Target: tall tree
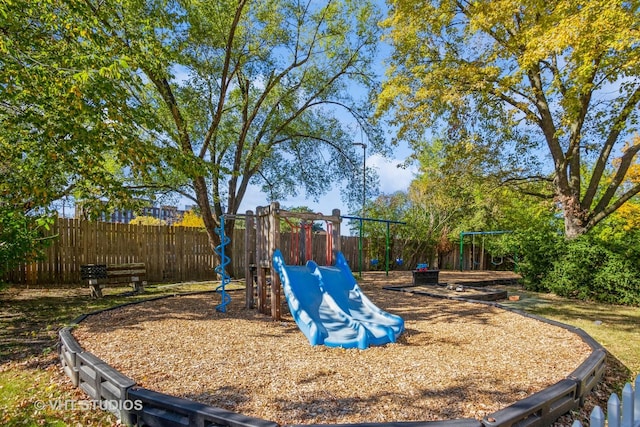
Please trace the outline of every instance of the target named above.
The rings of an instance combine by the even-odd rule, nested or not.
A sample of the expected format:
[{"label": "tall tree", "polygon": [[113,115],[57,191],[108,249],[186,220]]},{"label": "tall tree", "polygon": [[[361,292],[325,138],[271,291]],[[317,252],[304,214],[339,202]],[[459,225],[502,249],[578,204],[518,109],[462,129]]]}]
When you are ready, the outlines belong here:
[{"label": "tall tree", "polygon": [[[500,0],[469,1],[465,0],[390,0],[390,16],[384,23],[390,30],[389,39],[395,49],[379,101],[380,111],[395,110],[400,139],[418,140],[426,130],[440,125],[446,127],[450,140],[456,143],[463,141],[482,150],[491,150],[504,161],[500,172],[503,182],[516,183],[550,180],[553,184],[553,196],[563,210],[566,238],[573,238],[588,231],[640,191],[640,183],[629,179],[631,167],[638,163],[639,142],[632,138],[640,117],[640,66],[638,2],[601,0],[585,1],[560,0],[551,2]],[[534,161],[542,153],[547,153],[548,163]],[[612,180],[603,179],[607,174],[613,176]]]},{"label": "tall tree", "polygon": [[[108,37],[114,54],[127,57],[130,65],[139,71],[149,83],[144,94],[133,94],[136,100],[156,107],[163,128],[155,134],[163,162],[157,177],[197,203],[213,246],[219,241],[215,231],[223,214],[236,214],[251,184],[259,185],[272,199],[305,191],[313,197],[328,190],[331,182],[344,179],[358,179],[353,172],[358,153],[352,139],[355,129],[348,127],[342,119],[346,116],[363,129],[374,146],[381,147],[383,140],[369,122],[371,105],[366,95],[374,85],[372,65],[380,31],[376,24],[381,16],[369,0],[322,1],[274,0],[173,1],[85,0],[99,24],[98,30]],[[229,233],[234,224],[231,219],[225,222]],[[354,87],[359,87],[363,96],[358,96]]]},{"label": "tall tree", "polygon": [[76,4],[72,2],[11,0],[0,4],[0,151],[0,247],[3,268],[8,268],[23,260],[28,261],[39,241],[39,229],[46,225],[52,202],[68,196],[94,200],[107,199],[122,202],[139,193],[131,188],[134,171],[145,170],[141,165],[153,159],[152,152],[144,150],[144,138],[140,131],[141,126],[152,127],[136,107],[130,103],[129,87],[142,82],[129,70],[124,59],[115,57],[108,52],[106,42],[91,32],[90,26],[75,13]]},{"label": "tall tree", "polygon": [[498,201],[501,197],[494,181],[484,179],[486,171],[493,169],[493,156],[480,154],[478,148],[465,144],[450,144],[443,138],[433,138],[430,143],[419,144],[420,149],[412,156],[418,164],[418,173],[412,182],[408,194],[411,208],[408,212],[407,221],[412,229],[419,230],[423,237],[429,241],[433,250],[430,261],[432,263],[438,254],[451,251],[454,246],[453,241],[458,242],[460,231],[486,231],[499,229],[499,220],[504,214]]}]

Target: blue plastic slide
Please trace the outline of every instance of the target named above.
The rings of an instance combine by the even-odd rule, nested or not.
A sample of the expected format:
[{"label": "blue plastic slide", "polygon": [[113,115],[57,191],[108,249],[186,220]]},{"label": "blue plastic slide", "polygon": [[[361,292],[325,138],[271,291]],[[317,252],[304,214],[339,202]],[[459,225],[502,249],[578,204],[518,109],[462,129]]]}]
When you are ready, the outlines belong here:
[{"label": "blue plastic slide", "polygon": [[376,306],[362,293],[342,253],[337,253],[336,265],[332,267],[321,267],[311,260],[304,266],[286,266],[281,251],[275,250],[273,257],[274,270],[279,274],[290,311],[300,329],[312,345],[323,345],[335,347],[367,349],[370,345],[382,345],[394,342],[404,329],[404,321],[401,317],[387,313]]}]

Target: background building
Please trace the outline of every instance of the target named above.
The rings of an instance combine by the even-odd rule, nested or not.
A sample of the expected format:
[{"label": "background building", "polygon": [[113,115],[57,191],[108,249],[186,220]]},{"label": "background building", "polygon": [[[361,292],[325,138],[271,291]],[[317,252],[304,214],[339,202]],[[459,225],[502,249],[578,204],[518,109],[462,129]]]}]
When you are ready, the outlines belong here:
[{"label": "background building", "polygon": [[[148,216],[165,221],[168,226],[180,220],[185,211],[179,209],[175,206],[164,205],[162,206],[148,206],[144,207],[138,212],[128,209],[129,210],[117,209],[111,213],[105,212],[98,213],[97,221],[129,224],[136,216]],[[75,208],[75,218],[89,218],[90,216],[85,206],[76,203]]]}]

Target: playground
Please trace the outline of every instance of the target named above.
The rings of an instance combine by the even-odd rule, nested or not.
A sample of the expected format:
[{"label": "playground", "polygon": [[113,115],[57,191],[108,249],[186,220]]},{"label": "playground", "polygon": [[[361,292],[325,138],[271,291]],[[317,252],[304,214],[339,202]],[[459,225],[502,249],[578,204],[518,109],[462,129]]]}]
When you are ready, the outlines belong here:
[{"label": "playground", "polygon": [[592,351],[578,336],[562,328],[492,306],[382,290],[384,285],[411,282],[411,272],[395,272],[390,276],[376,272],[365,273],[358,282],[362,290],[377,306],[404,319],[405,329],[396,342],[363,350],[311,345],[296,325],[283,299],[279,321],[244,306],[243,291],[228,291],[233,296],[224,313],[213,310],[221,297],[214,293],[172,297],[117,309],[90,316],[72,333],[84,349],[93,353],[143,387],[276,422],[282,424],[383,422],[471,418],[480,419],[553,384],[572,373]]},{"label": "playground", "polygon": [[[93,398],[141,399],[148,406],[120,414],[126,418],[139,416],[145,426],[157,419],[182,421],[204,416],[216,419],[215,411],[229,411],[225,417],[246,417],[273,425],[368,423],[465,419],[475,425],[480,418],[485,425],[510,425],[508,420],[539,419],[548,424],[575,407],[597,383],[603,372],[604,353],[594,340],[563,325],[519,313],[492,303],[480,303],[469,290],[467,299],[404,290],[433,282],[437,288],[439,270],[387,271],[355,275],[340,249],[340,215],[337,209],[330,215],[287,212],[276,203],[245,214],[245,240],[256,244],[246,245],[244,286],[232,286],[224,267],[229,261],[224,249],[229,243],[221,222],[218,275],[222,278],[215,291],[146,301],[92,314],[74,322],[76,327],[61,330],[60,358],[66,374]],[[321,220],[327,223],[324,266],[315,262],[310,238],[285,250],[280,239],[280,225],[287,217],[309,222]],[[514,273],[474,272],[466,277],[443,272],[443,279],[451,283],[445,290],[465,295],[464,288],[483,283],[513,283]],[[203,406],[201,415],[195,415],[197,403]]]}]

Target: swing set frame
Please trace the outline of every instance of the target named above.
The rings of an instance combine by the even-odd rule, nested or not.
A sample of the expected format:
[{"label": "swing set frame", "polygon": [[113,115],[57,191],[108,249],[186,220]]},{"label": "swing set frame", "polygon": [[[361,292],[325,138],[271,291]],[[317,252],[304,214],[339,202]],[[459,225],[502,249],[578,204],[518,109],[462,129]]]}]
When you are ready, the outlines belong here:
[{"label": "swing set frame", "polygon": [[353,216],[342,216],[343,219],[355,220],[359,221],[360,238],[359,239],[359,277],[362,278],[363,264],[363,255],[364,225],[364,221],[386,223],[386,235],[385,258],[385,272],[387,276],[389,275],[390,255],[390,224],[397,224],[406,225],[406,222],[391,220],[368,218]]},{"label": "swing set frame", "polygon": [[[475,236],[495,235],[508,234],[514,232],[510,230],[500,230],[498,231],[480,231],[466,232],[464,231],[460,232],[460,244],[459,267],[459,271],[464,271],[464,236],[471,236],[475,238]],[[472,270],[475,270],[474,266],[475,262],[475,257],[472,251]],[[516,257],[516,264],[515,268],[517,269],[517,254]],[[484,244],[482,250],[484,252]]]}]

